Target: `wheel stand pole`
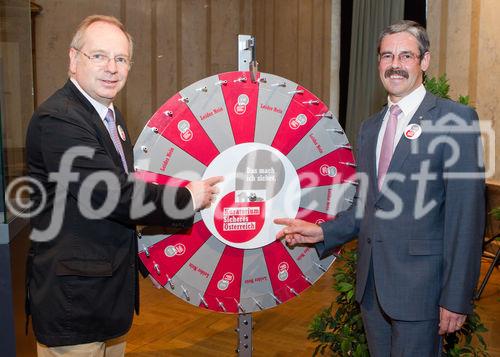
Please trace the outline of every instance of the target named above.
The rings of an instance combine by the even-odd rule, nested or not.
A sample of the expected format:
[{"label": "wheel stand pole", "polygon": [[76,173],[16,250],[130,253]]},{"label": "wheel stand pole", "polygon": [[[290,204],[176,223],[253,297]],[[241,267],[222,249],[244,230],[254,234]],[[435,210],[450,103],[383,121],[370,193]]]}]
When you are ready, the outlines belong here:
[{"label": "wheel stand pole", "polygon": [[252,313],[243,313],[238,315],[238,326],[235,330],[238,334],[238,345],[236,351],[239,357],[251,357],[253,348],[252,341],[252,332],[253,328]]},{"label": "wheel stand pole", "polygon": [[[255,40],[254,36],[248,35],[238,35],[238,71],[251,71],[252,81],[256,80],[253,77],[257,71],[257,65],[255,53]],[[238,334],[238,344],[236,351],[239,357],[251,357],[253,348],[252,339],[253,322],[251,313],[245,313],[245,312],[238,315],[238,326],[235,330]]]}]

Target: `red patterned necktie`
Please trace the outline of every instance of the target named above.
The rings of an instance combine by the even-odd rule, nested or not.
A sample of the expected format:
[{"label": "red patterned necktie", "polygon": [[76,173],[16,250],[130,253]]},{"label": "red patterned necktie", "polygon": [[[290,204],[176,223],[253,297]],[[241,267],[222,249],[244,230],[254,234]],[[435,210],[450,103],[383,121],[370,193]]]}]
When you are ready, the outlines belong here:
[{"label": "red patterned necktie", "polygon": [[382,144],[379,160],[378,173],[378,187],[380,191],[388,169],[393,154],[394,148],[394,142],[397,125],[397,121],[398,117],[402,112],[398,105],[394,105],[390,107],[390,113]]},{"label": "red patterned necktie", "polygon": [[108,111],[106,115],[105,120],[110,136],[114,144],[115,148],[119,154],[121,158],[124,170],[128,173],[127,163],[126,162],[125,157],[119,136],[118,134],[114,116],[112,109],[108,109]]}]

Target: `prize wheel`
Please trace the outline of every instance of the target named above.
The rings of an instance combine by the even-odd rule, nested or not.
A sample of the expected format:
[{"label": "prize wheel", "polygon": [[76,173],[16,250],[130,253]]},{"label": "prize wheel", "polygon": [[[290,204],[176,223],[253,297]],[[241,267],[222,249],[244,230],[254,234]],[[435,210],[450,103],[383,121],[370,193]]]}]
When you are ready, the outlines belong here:
[{"label": "prize wheel", "polygon": [[182,186],[190,181],[224,175],[224,181],[218,184],[220,191],[210,207],[196,214],[192,228],[184,231],[143,232],[138,241],[139,256],[151,274],[165,289],[191,304],[217,312],[246,313],[274,307],[298,295],[319,279],[334,261],[334,256],[320,260],[314,247],[297,246],[290,249],[284,241],[275,240],[275,235],[282,227],[272,223],[275,217],[292,217],[318,223],[334,218],[337,213],[349,207],[355,192],[355,166],[351,148],[342,129],[325,104],[305,88],[289,80],[272,74],[258,73],[255,81],[250,80],[250,72],[228,72],[203,79],[182,90],[164,103],[147,123],[134,148],[136,178],[159,184]]}]

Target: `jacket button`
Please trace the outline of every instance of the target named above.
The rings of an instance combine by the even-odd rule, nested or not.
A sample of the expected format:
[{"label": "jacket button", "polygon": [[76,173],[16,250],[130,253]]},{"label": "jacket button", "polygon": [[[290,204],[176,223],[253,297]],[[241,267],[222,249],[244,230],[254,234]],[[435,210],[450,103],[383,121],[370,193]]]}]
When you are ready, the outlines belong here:
[{"label": "jacket button", "polygon": [[367,241],[368,244],[371,244],[371,238],[368,238]]}]

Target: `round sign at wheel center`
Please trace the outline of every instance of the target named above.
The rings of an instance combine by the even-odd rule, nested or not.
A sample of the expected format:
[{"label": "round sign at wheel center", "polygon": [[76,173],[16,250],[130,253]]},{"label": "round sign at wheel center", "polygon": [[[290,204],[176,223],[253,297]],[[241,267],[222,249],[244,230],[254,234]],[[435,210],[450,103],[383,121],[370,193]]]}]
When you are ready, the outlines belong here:
[{"label": "round sign at wheel center", "polygon": [[300,197],[300,183],[295,169],[288,159],[282,153],[268,145],[257,143],[244,143],[229,148],[216,157],[210,164],[203,175],[203,179],[219,175],[224,176],[224,181],[219,186],[220,190],[210,208],[201,211],[202,218],[207,227],[214,236],[227,245],[242,249],[248,249],[259,248],[275,241],[275,235],[281,228],[273,223],[273,217],[295,217],[299,209]]}]

